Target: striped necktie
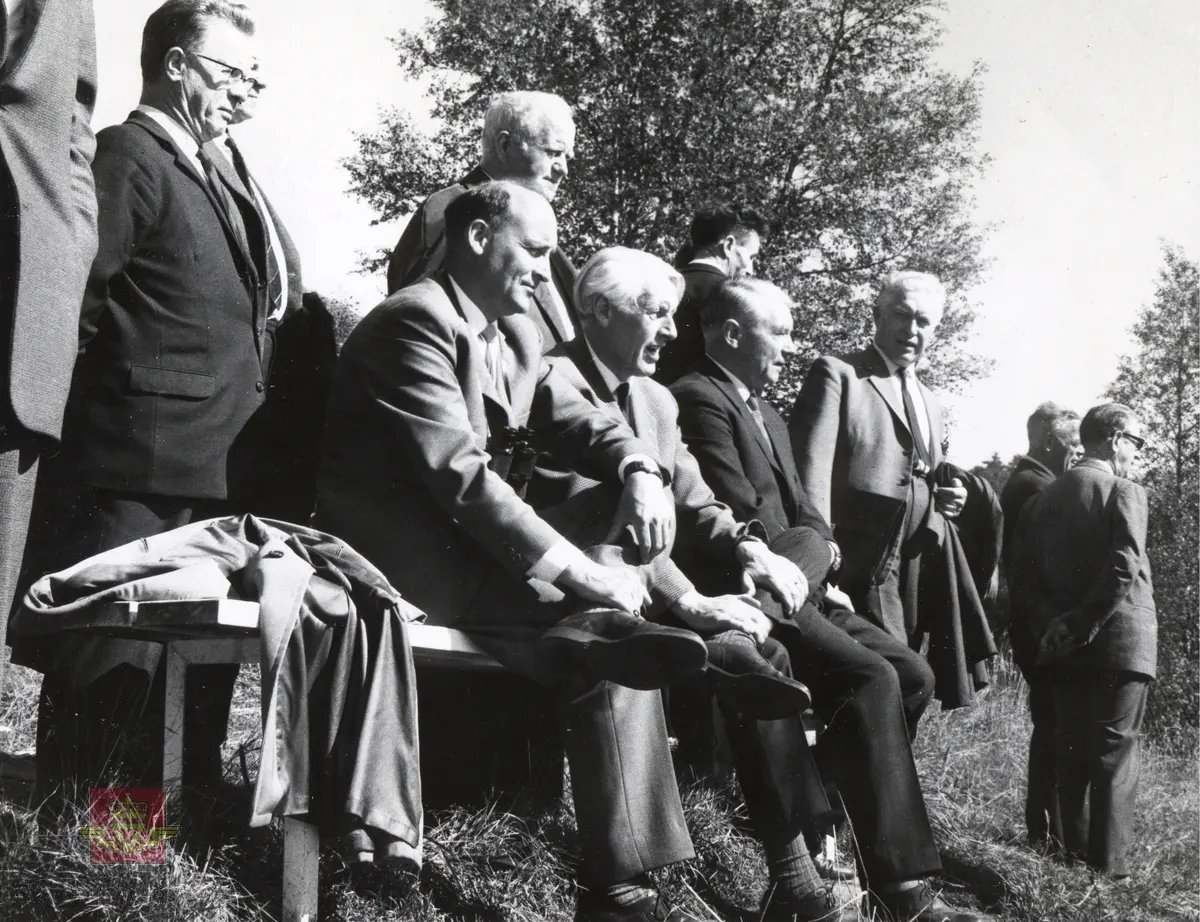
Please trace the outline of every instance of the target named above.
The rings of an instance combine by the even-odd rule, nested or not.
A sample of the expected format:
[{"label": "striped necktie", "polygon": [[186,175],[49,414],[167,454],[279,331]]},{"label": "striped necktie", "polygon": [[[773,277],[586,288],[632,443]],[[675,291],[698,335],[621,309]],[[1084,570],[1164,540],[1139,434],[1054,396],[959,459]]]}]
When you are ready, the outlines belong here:
[{"label": "striped necktie", "polygon": [[263,232],[263,257],[269,304],[268,317],[278,318],[283,306],[282,301],[282,287],[280,266],[272,242],[270,219],[249,176],[243,157],[231,138],[226,137],[225,142],[232,163],[239,178],[251,198]]},{"label": "striped necktie", "polygon": [[896,372],[900,378],[905,415],[919,461],[928,469],[932,467],[930,447],[919,423],[919,416],[910,392],[908,381],[911,373],[909,368],[902,367]]},{"label": "striped necktie", "polygon": [[747,406],[749,407],[751,414],[768,445],[773,447],[771,439],[765,424],[765,420],[760,410],[758,399],[754,394],[749,394],[746,400]]}]

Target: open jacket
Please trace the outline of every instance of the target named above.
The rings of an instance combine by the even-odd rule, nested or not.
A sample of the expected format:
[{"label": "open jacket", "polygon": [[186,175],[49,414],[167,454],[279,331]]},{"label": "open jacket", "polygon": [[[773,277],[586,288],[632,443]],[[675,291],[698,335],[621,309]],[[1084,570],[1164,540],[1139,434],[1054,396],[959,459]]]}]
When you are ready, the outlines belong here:
[{"label": "open jacket", "polygon": [[[244,598],[260,603],[263,754],[252,806],[252,825],[264,825],[274,815],[315,815],[324,830],[364,825],[376,841],[383,840],[389,853],[419,863],[422,827],[415,677],[405,623],[422,618],[369,562],[336,538],[301,526],[244,516],[202,521],[110,550],[35,582],[10,626],[14,636],[61,639],[63,632],[87,631],[98,607],[111,602],[216,597]],[[161,648],[149,647],[153,654],[137,663],[153,673]],[[161,639],[161,630],[145,639]],[[124,635],[138,637],[132,627]]]}]

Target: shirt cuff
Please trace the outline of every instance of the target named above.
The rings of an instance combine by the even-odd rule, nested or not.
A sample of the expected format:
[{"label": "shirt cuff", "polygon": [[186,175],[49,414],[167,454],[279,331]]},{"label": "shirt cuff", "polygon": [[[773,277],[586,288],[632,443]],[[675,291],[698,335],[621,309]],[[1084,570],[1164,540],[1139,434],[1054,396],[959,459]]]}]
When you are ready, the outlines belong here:
[{"label": "shirt cuff", "polygon": [[585,554],[568,541],[563,540],[552,545],[546,552],[526,573],[529,578],[536,579],[549,583],[554,583],[562,573],[570,566],[586,559]]},{"label": "shirt cuff", "polygon": [[627,466],[635,461],[640,461],[650,466],[661,469],[661,465],[653,458],[647,455],[635,453],[627,456],[621,461],[618,467],[618,477],[623,484],[625,480],[625,473]]}]

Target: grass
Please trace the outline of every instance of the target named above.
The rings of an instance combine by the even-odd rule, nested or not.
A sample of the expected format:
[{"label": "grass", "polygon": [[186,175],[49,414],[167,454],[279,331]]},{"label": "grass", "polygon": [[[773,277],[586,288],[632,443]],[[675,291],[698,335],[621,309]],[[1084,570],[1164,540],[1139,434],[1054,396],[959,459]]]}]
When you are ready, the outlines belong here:
[{"label": "grass", "polygon": [[[986,907],[1001,922],[1200,922],[1200,789],[1195,750],[1145,746],[1131,885],[1117,886],[1027,847],[1023,830],[1024,762],[1029,729],[1021,680],[1006,662],[999,663],[995,683],[973,708],[927,716],[916,745],[923,786],[948,871],[941,884],[953,901]],[[216,807],[167,818],[184,830],[163,865],[96,864],[90,861],[89,844],[68,823],[60,830],[42,830],[8,776],[3,777],[6,801],[0,804],[0,918],[16,922],[67,919],[89,922],[160,922],[280,918],[281,833],[278,826],[247,830]],[[379,870],[351,872],[333,852],[321,855],[322,922],[445,922],[449,920],[569,920],[574,902],[575,830],[569,802],[523,817],[491,805],[481,810],[450,809],[429,817],[424,870],[417,881]],[[668,897],[706,919],[750,919],[767,882],[761,850],[745,831],[746,818],[734,791],[691,788],[683,796],[698,859],[662,872],[658,879]],[[12,667],[0,706],[1,746],[11,753],[32,746],[38,675]],[[252,773],[258,747],[256,671],[244,668],[231,720],[229,778],[240,776],[239,746]]]}]

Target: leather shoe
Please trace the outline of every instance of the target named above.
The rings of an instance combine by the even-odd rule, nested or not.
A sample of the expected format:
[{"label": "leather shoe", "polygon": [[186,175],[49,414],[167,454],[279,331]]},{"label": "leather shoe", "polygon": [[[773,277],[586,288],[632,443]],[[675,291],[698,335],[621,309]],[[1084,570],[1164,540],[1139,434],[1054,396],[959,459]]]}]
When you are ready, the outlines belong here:
[{"label": "leather shoe", "polygon": [[660,896],[649,899],[635,907],[627,908],[614,907],[603,900],[587,900],[581,896],[577,905],[574,917],[575,922],[704,922],[699,918],[678,907],[667,911]]},{"label": "leather shoe", "polygon": [[918,887],[896,893],[870,893],[867,904],[881,922],[994,922],[993,916],[955,908],[945,903],[929,884],[923,882]]},{"label": "leather shoe", "polygon": [[847,864],[840,864],[829,858],[823,852],[811,857],[819,877],[825,880],[834,881],[849,881],[857,878],[857,873],[854,866]]},{"label": "leather shoe", "polygon": [[570,675],[582,672],[589,681],[605,680],[630,688],[644,690],[660,689],[700,671],[706,663],[707,650],[703,641],[691,631],[655,624],[628,613],[610,609],[593,609],[566,617],[544,632],[537,642],[538,657],[545,659],[556,672]]},{"label": "leather shoe", "polygon": [[707,639],[708,659],[706,673],[719,700],[741,713],[759,720],[776,720],[799,715],[811,705],[811,696],[807,687],[776,669],[760,653],[753,639],[742,631],[730,630]]},{"label": "leather shoe", "polygon": [[778,888],[769,888],[760,902],[757,919],[763,922],[859,922],[862,918],[858,908],[858,901],[854,900],[844,905],[830,892],[823,890],[799,899]]}]

